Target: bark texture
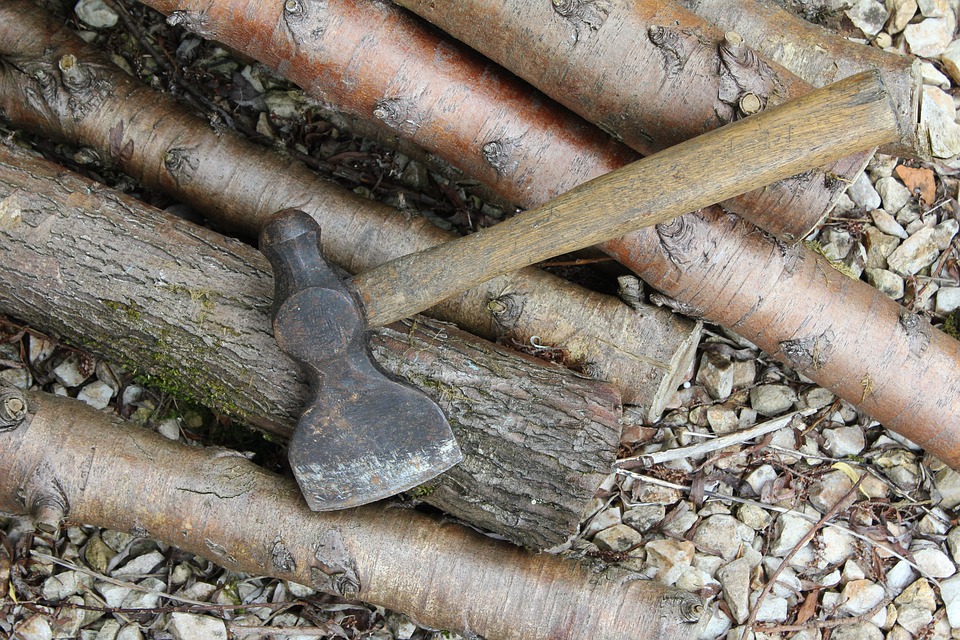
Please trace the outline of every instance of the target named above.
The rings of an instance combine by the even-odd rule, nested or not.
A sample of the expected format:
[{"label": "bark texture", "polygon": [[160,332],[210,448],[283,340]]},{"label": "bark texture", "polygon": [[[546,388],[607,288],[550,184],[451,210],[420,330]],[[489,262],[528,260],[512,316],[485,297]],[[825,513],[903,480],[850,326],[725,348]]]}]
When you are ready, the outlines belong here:
[{"label": "bark texture", "polygon": [[733,3],[722,0],[676,0],[683,6],[724,30],[734,29],[751,46],[767,59],[774,61],[815,86],[823,86],[867,69],[879,70],[901,116],[903,133],[907,134],[900,143],[884,149],[895,155],[915,156],[929,161],[934,158],[931,144],[921,125],[922,78],[918,60],[910,56],[901,56],[855,42],[794,16],[768,0],[749,0]]},{"label": "bark texture", "polygon": [[[203,37],[219,40],[255,58],[302,86],[311,95],[373,121],[427,149],[523,205],[544,180],[552,197],[602,172],[593,148],[612,145],[595,137],[600,133],[492,65],[454,41],[445,39],[389,3],[352,0],[304,0],[266,5],[245,0],[145,0],[147,4]],[[516,55],[511,69],[523,76],[558,69],[554,97],[570,105],[582,95],[583,113],[643,152],[657,150],[722,124],[716,109],[734,119],[741,94],[752,92],[764,105],[798,94],[782,70],[739,68],[738,56],[754,56],[745,46],[733,54],[734,68],[722,85],[717,70],[722,35],[699,26],[689,34],[675,33],[666,11],[655,15],[675,38],[684,37],[683,47],[696,48],[698,72],[685,51],[654,46],[646,28],[661,23],[627,24],[618,39],[604,39],[597,69],[574,66],[591,40],[598,41],[592,27],[576,38],[570,22],[559,13],[569,4],[595,11],[597,19],[606,18],[609,2],[516,2],[519,18],[501,13],[494,2],[435,2],[429,18],[449,30],[446,18],[462,17],[467,31],[475,29],[476,43],[465,33],[453,33],[498,61],[505,54]],[[730,205],[768,231],[786,238],[799,239],[821,219],[834,200],[864,166],[870,154],[861,154],[827,170],[804,174]],[[667,91],[661,83],[674,55],[681,55],[691,70],[672,81],[674,89]],[[649,143],[659,128],[681,122],[686,132]],[[710,77],[711,90],[697,91],[694,84],[703,73]],[[636,120],[647,113],[661,113],[662,122]],[[643,57],[631,58],[643,42],[649,47]],[[702,21],[691,13],[681,27]],[[549,56],[536,48],[555,49]]]},{"label": "bark texture", "polygon": [[735,216],[714,207],[658,227],[659,237],[638,234],[606,245],[611,254],[636,267],[655,288],[682,302],[686,313],[702,316],[729,328],[758,345],[763,350],[853,404],[955,468],[960,467],[960,343],[930,325],[929,320],[907,310],[861,280],[855,280],[832,268],[826,260],[801,246],[788,246],[760,232]]},{"label": "bark texture", "polygon": [[455,524],[439,522],[413,510],[374,505],[335,513],[310,513],[292,482],[265,471],[230,450],[182,446],[69,399],[34,392],[28,398],[30,413],[22,425],[0,433],[0,512],[34,515],[45,527],[56,527],[62,517],[158,539],[238,571],[269,575],[309,585],[326,592],[369,602],[407,613],[420,624],[490,639],[549,640],[581,638],[678,640],[695,635],[703,605],[693,596],[621,574],[599,575],[557,557],[533,554],[480,535]]},{"label": "bark texture", "polygon": [[[0,311],[116,362],[151,375],[154,383],[275,433],[288,437],[307,395],[307,383],[294,364],[280,351],[269,329],[273,284],[267,260],[251,247],[182,221],[5,145],[0,147]],[[374,352],[381,365],[429,394],[445,410],[467,459],[415,493],[457,517],[538,550],[562,544],[576,529],[601,480],[610,472],[619,441],[620,396],[614,387],[489,344],[446,324],[419,318],[409,324],[392,326],[373,333]]]},{"label": "bark texture", "polygon": [[[361,273],[394,258],[446,242],[454,237],[423,218],[404,216],[387,207],[356,196],[323,181],[304,166],[225,132],[216,134],[205,121],[188,115],[170,98],[150,90],[118,70],[99,52],[25,2],[12,0],[0,6],[0,101],[4,115],[18,126],[96,150],[100,156],[147,185],[189,202],[224,227],[253,238],[264,220],[275,211],[295,205],[320,221],[326,257],[353,273]],[[536,269],[525,269],[474,288],[433,308],[430,314],[484,337],[527,344],[535,335],[541,343],[565,349],[570,365],[620,387],[625,402],[643,407],[651,420],[656,418],[688,369],[700,332],[700,325],[646,304],[637,311],[611,297],[593,293]],[[557,145],[557,156],[566,159],[575,180],[606,172],[634,156],[603,141],[603,135],[581,123],[563,135],[545,132],[543,138]]]},{"label": "bark texture", "polygon": [[[810,86],[777,64],[761,58],[734,32],[724,33],[677,4],[669,1],[545,0],[396,0],[459,40],[481,52],[639,152],[650,154],[808,92]],[[799,240],[817,224],[864,165],[870,154],[859,154],[848,159],[745,195],[724,204],[765,229],[788,240]]]}]

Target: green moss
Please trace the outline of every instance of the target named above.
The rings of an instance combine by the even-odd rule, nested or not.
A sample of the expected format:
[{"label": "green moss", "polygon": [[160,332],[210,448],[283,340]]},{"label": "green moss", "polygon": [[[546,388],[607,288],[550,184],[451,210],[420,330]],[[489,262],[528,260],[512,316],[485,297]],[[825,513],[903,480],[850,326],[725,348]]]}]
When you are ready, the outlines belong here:
[{"label": "green moss", "polygon": [[129,321],[134,322],[141,320],[141,311],[136,302],[131,300],[127,303],[104,299],[100,299],[100,302],[105,306],[115,312],[124,314]]},{"label": "green moss", "polygon": [[855,272],[847,265],[841,261],[833,260],[827,257],[821,244],[815,240],[804,240],[803,243],[807,248],[824,258],[834,269],[847,276],[853,279],[859,279]]},{"label": "green moss", "polygon": [[948,335],[956,339],[960,339],[960,310],[955,310],[947,316],[942,326],[942,330]]},{"label": "green moss", "polygon": [[437,488],[435,485],[423,484],[407,492],[410,496],[416,499],[421,499],[426,497],[433,493]]}]

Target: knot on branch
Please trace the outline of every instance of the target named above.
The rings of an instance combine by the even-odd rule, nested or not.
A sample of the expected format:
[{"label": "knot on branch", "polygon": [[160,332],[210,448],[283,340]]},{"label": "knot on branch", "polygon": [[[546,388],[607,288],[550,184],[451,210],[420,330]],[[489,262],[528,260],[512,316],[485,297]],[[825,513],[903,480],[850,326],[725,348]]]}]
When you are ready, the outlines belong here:
[{"label": "knot on branch", "polygon": [[496,172],[499,177],[515,171],[519,165],[519,161],[516,152],[520,147],[520,138],[507,138],[490,141],[484,144],[482,148],[482,155],[487,162]]},{"label": "knot on branch", "polygon": [[750,48],[736,32],[726,32],[724,39],[718,44],[719,68],[720,79],[718,97],[722,105],[717,111],[718,115],[723,122],[727,122],[756,113],[766,108],[770,102],[776,103],[781,99],[784,93],[783,85],[777,73]]},{"label": "knot on branch", "polygon": [[578,42],[582,32],[596,31],[605,23],[611,7],[607,0],[552,0],[552,6],[554,11],[569,22],[574,29],[574,43]]},{"label": "knot on branch", "polygon": [[5,431],[15,429],[22,424],[26,417],[28,412],[28,405],[26,397],[20,389],[4,383],[0,387],[0,431]]}]

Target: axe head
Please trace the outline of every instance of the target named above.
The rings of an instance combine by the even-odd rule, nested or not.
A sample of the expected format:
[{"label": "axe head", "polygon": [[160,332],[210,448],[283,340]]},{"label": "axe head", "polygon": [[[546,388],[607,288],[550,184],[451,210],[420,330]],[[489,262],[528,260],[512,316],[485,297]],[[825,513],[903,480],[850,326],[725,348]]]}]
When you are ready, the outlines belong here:
[{"label": "axe head", "polygon": [[366,339],[367,326],[359,300],[321,256],[318,224],[304,212],[288,210],[276,214],[261,231],[260,247],[273,266],[275,282],[272,329],[280,347],[303,368],[310,382],[306,405],[290,443],[288,454],[293,473],[310,508],[318,511],[348,508],[379,500],[420,485],[456,464],[463,457],[442,410],[425,394],[402,383],[379,367],[372,357]]}]

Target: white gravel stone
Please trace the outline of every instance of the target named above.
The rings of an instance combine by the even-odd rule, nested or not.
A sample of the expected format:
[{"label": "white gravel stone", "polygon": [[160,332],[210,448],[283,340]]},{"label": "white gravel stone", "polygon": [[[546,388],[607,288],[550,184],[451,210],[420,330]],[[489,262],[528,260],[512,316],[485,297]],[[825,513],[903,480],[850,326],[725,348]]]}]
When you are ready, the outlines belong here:
[{"label": "white gravel stone", "polygon": [[128,624],[121,628],[116,635],[115,640],[143,640],[143,635],[138,624]]},{"label": "white gravel stone", "polygon": [[760,495],[762,490],[765,485],[774,481],[778,476],[776,469],[771,464],[764,464],[751,471],[745,478],[745,482],[749,485],[756,495]]},{"label": "white gravel stone", "polygon": [[156,578],[146,578],[136,583],[149,591],[134,590],[123,600],[122,606],[128,608],[150,608],[158,606],[162,594],[166,589],[166,583]]},{"label": "white gravel stone", "polygon": [[54,634],[50,622],[47,617],[40,614],[35,614],[30,616],[18,624],[15,628],[15,637],[19,640],[53,640]]},{"label": "white gravel stone", "polygon": [[643,539],[641,535],[631,527],[625,524],[617,524],[597,533],[592,540],[597,547],[604,551],[621,552],[626,551],[642,543]]},{"label": "white gravel stone", "polygon": [[77,571],[66,571],[50,577],[45,580],[42,588],[42,592],[44,599],[52,601],[62,600],[77,593],[83,588],[92,586],[94,581],[92,577]]},{"label": "white gravel stone", "polygon": [[603,510],[599,513],[590,521],[585,530],[586,537],[590,537],[603,530],[621,522],[621,517],[622,513],[620,507],[615,507]]},{"label": "white gravel stone", "polygon": [[210,616],[175,612],[171,614],[170,630],[178,640],[227,640],[227,632],[223,620]]},{"label": "white gravel stone", "polygon": [[946,609],[946,613],[951,626],[955,628],[960,628],[960,575],[940,582],[940,593]]},{"label": "white gravel stone", "polygon": [[29,354],[29,360],[31,364],[37,366],[47,361],[56,351],[56,344],[51,341],[33,334],[28,334]]},{"label": "white gravel stone", "polygon": [[918,23],[913,23],[906,26],[903,32],[911,53],[921,57],[932,58],[941,55],[953,39],[956,23],[955,17],[951,14],[943,17],[930,17]]},{"label": "white gravel stone", "polygon": [[647,559],[650,565],[658,569],[656,577],[657,581],[663,584],[670,585],[674,584],[677,580],[690,565],[695,553],[695,546],[691,541],[668,539],[653,540],[646,545]]},{"label": "white gravel stone", "polygon": [[947,509],[952,509],[960,504],[960,474],[947,467],[945,467],[936,472],[933,477],[935,493],[933,497],[938,498],[937,503],[940,506]]},{"label": "white gravel stone", "polygon": [[833,566],[838,565],[853,556],[856,551],[856,540],[852,535],[841,529],[836,527],[825,527],[820,533],[821,546],[818,550],[818,554],[824,566]]},{"label": "white gravel stone", "polygon": [[725,637],[732,625],[730,618],[718,607],[712,607],[712,614],[701,631],[699,638],[703,640]]},{"label": "white gravel stone", "polygon": [[835,457],[842,457],[856,455],[862,452],[865,447],[865,437],[862,428],[858,426],[851,426],[825,430],[824,429],[823,434],[826,449]]},{"label": "white gravel stone", "polygon": [[937,607],[937,603],[936,596],[928,581],[924,578],[920,578],[906,587],[894,600],[899,609],[902,607],[913,607],[925,610],[929,612],[935,611]]},{"label": "white gravel stone", "polygon": [[721,401],[727,399],[732,392],[734,379],[734,372],[731,359],[715,353],[706,353],[702,356],[697,374],[696,381],[704,387],[713,399]]},{"label": "white gravel stone", "polygon": [[78,356],[72,354],[50,372],[64,387],[75,387],[84,383],[93,373],[92,366],[88,372],[85,367],[81,368],[81,362]]},{"label": "white gravel stone", "polygon": [[846,496],[850,493],[853,483],[849,477],[838,469],[824,474],[811,483],[809,490],[809,501],[816,509],[822,513],[829,511]]},{"label": "white gravel stone", "polygon": [[857,580],[847,584],[841,593],[841,601],[840,610],[850,615],[861,615],[871,610],[883,601],[886,595],[883,586],[868,580]]},{"label": "white gravel stone", "polygon": [[875,227],[869,227],[864,231],[863,240],[867,254],[865,268],[876,268],[885,269],[887,266],[887,258],[900,243],[900,239],[892,235],[885,234]]},{"label": "white gravel stone", "polygon": [[841,581],[845,583],[856,580],[861,580],[866,578],[866,575],[862,568],[853,560],[847,560],[844,565],[841,577]]},{"label": "white gravel stone", "polygon": [[908,276],[913,275],[936,260],[939,254],[938,243],[939,238],[936,229],[925,227],[913,234],[889,255],[887,259],[889,270],[901,276]]},{"label": "white gravel stone", "polygon": [[936,578],[946,578],[952,576],[956,573],[956,567],[947,555],[938,549],[932,548],[924,548],[913,552],[915,564],[922,570],[923,574]]},{"label": "white gravel stone", "polygon": [[860,622],[837,627],[830,636],[831,640],[884,640],[884,635],[878,626],[869,622]]},{"label": "white gravel stone", "polygon": [[946,315],[960,308],[960,287],[941,287],[936,294],[936,304],[935,309],[937,314],[942,315]]},{"label": "white gravel stone", "polygon": [[717,554],[729,561],[738,556],[742,542],[739,528],[743,526],[737,519],[730,515],[719,514],[710,516],[701,522],[693,536],[693,541],[698,548],[713,554]]},{"label": "white gravel stone", "polygon": [[112,577],[135,576],[140,576],[148,574],[157,566],[164,562],[165,556],[158,551],[152,551],[145,554],[132,558],[123,565],[119,567],[112,572]]},{"label": "white gravel stone", "polygon": [[714,433],[719,434],[731,433],[740,427],[740,421],[734,409],[721,405],[715,405],[708,408],[706,414],[708,424]]},{"label": "white gravel stone", "polygon": [[955,563],[960,563],[960,526],[956,526],[951,528],[946,537],[946,541],[952,557]]},{"label": "white gravel stone", "polygon": [[657,504],[655,505],[640,505],[631,508],[624,512],[622,518],[623,523],[628,525],[640,532],[646,532],[665,518],[665,506]]},{"label": "white gravel stone", "polygon": [[87,25],[95,29],[104,29],[111,28],[117,24],[119,18],[118,14],[105,4],[103,0],[80,0],[76,5],[74,10],[79,18]]},{"label": "white gravel stone", "polygon": [[876,0],[855,0],[852,7],[845,12],[856,27],[860,29],[865,34],[869,36],[876,35],[883,27],[889,15],[888,11],[883,3]]},{"label": "white gravel stone", "polygon": [[924,17],[946,17],[952,15],[951,3],[946,0],[917,0],[918,9]]},{"label": "white gravel stone", "polygon": [[105,409],[109,404],[115,392],[107,383],[97,380],[82,388],[76,398],[97,409]]},{"label": "white gravel stone", "polygon": [[960,39],[956,39],[949,44],[941,55],[940,59],[947,73],[954,82],[960,84]]},{"label": "white gravel stone", "polygon": [[[923,84],[936,86],[944,90],[950,90],[950,78],[942,73],[931,63],[927,61],[921,61],[920,66],[921,76]],[[950,46],[948,46],[947,51],[950,51]]]},{"label": "white gravel stone", "polygon": [[121,627],[120,623],[115,620],[111,619],[104,622],[100,630],[96,633],[95,640],[116,640]]},{"label": "white gravel stone", "polygon": [[775,537],[769,550],[769,554],[778,557],[783,557],[792,550],[796,545],[809,531],[814,526],[808,519],[794,512],[788,512],[780,515],[777,519],[775,526]]},{"label": "white gravel stone", "polygon": [[170,440],[178,440],[180,436],[180,420],[177,418],[171,418],[162,421],[157,424],[157,432],[161,435]]},{"label": "white gravel stone", "polygon": [[133,591],[128,587],[105,582],[96,582],[93,588],[101,595],[108,606],[115,608],[121,606],[126,598]]},{"label": "white gravel stone", "polygon": [[737,511],[737,516],[739,520],[752,529],[758,531],[762,530],[769,526],[772,521],[772,517],[767,510],[752,504],[742,504]]},{"label": "white gravel stone", "polygon": [[950,158],[960,152],[960,126],[954,120],[951,114],[952,110],[945,110],[938,105],[924,93],[921,103],[921,129],[925,131],[930,143],[933,154],[939,158]]},{"label": "white gravel stone", "polygon": [[675,584],[679,589],[690,592],[696,592],[710,588],[718,590],[721,585],[717,580],[713,578],[707,572],[695,567],[691,566],[686,568],[677,580]]},{"label": "white gravel stone", "polygon": [[886,4],[890,14],[887,26],[888,31],[892,34],[898,34],[906,27],[917,12],[918,8],[916,0],[888,0]]},{"label": "white gravel stone", "polygon": [[878,229],[884,233],[893,236],[903,239],[907,239],[908,235],[903,226],[898,223],[895,218],[883,209],[875,208],[870,211],[871,218]]},{"label": "white gravel stone", "polygon": [[891,176],[878,179],[876,183],[876,188],[883,202],[883,209],[892,215],[894,215],[907,204],[911,202],[913,197],[910,191],[904,184],[894,177]]},{"label": "white gravel stone", "polygon": [[880,195],[874,187],[869,175],[865,170],[847,189],[847,194],[856,206],[867,211],[880,207],[883,203],[880,199]]},{"label": "white gravel stone", "polygon": [[[758,622],[767,622],[774,623],[786,621],[788,613],[788,602],[786,598],[774,595],[770,592],[760,604],[756,618]],[[756,603],[759,592],[751,598],[752,603]]]},{"label": "white gravel stone", "polygon": [[868,283],[882,293],[895,301],[903,297],[905,290],[905,283],[902,277],[886,269],[870,268],[866,268],[864,271]]},{"label": "white gravel stone", "polygon": [[723,597],[728,606],[731,613],[737,623],[744,623],[749,615],[751,573],[753,569],[745,558],[740,558],[729,563],[720,569],[717,576],[723,587]]},{"label": "white gravel stone", "polygon": [[755,387],[750,390],[749,395],[751,407],[760,414],[769,417],[775,416],[785,412],[792,408],[793,404],[797,399],[796,392],[790,387],[786,385],[770,384]]}]

